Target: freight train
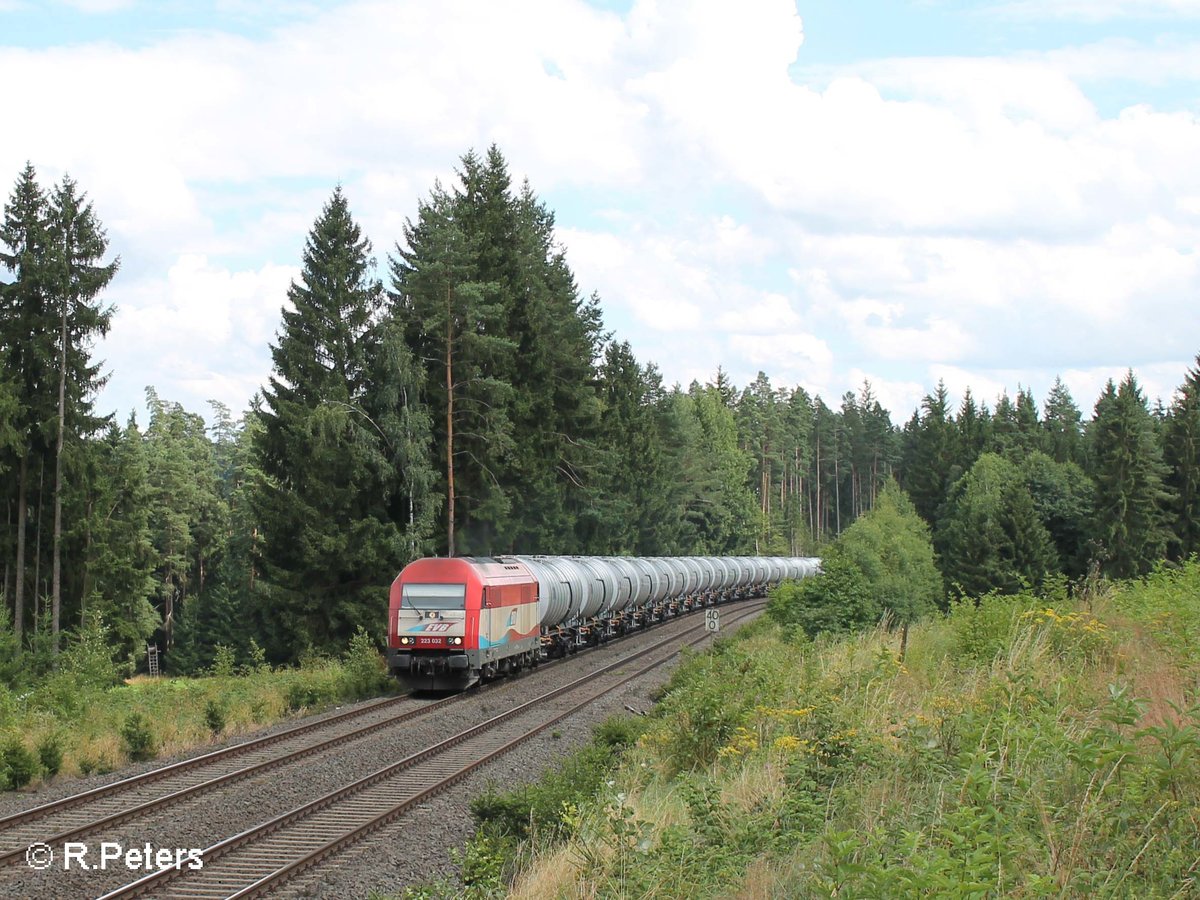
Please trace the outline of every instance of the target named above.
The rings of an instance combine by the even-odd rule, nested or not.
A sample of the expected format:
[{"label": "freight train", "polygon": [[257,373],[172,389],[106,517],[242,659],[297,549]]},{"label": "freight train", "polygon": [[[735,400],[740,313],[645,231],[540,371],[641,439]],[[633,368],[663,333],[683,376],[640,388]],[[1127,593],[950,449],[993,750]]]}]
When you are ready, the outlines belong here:
[{"label": "freight train", "polygon": [[820,559],[796,557],[600,557],[504,556],[492,557],[425,558],[412,562],[395,578],[390,591],[387,658],[390,672],[412,690],[451,691],[538,665],[541,661],[571,654],[584,647],[597,645],[687,611],[725,601],[765,595],[767,588],[786,579],[799,579],[818,573]]}]

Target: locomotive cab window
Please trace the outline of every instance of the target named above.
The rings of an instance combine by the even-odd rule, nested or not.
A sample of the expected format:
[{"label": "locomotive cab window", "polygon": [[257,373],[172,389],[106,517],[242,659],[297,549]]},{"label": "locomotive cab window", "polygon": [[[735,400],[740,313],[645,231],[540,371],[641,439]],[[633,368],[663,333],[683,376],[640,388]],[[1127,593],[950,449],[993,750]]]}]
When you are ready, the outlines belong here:
[{"label": "locomotive cab window", "polygon": [[420,610],[440,610],[463,609],[465,605],[466,584],[429,584],[411,583],[402,585],[402,607]]}]

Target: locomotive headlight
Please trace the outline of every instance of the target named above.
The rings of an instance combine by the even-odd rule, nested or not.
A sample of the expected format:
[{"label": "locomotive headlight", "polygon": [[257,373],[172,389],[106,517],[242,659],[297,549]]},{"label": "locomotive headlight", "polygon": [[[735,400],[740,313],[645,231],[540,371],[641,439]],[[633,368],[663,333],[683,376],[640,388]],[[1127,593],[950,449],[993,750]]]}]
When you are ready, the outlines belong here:
[{"label": "locomotive headlight", "polygon": [[448,638],[448,643],[452,645],[462,645],[462,638],[453,636]]},{"label": "locomotive headlight", "polygon": [[402,645],[409,645],[413,643],[413,638],[405,636],[401,636],[398,642]]}]

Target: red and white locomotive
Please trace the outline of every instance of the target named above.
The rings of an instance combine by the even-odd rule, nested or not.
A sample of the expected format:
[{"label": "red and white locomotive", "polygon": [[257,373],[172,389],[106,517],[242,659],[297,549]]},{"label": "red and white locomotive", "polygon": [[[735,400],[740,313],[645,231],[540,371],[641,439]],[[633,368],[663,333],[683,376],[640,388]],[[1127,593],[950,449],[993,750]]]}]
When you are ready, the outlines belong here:
[{"label": "red and white locomotive", "polygon": [[480,680],[538,665],[543,659],[565,655],[698,607],[765,594],[767,588],[783,580],[803,578],[819,571],[819,559],[774,557],[582,557],[508,556],[492,558],[429,558],[413,561],[394,580],[390,594],[387,656],[390,672],[414,690],[462,690]]}]

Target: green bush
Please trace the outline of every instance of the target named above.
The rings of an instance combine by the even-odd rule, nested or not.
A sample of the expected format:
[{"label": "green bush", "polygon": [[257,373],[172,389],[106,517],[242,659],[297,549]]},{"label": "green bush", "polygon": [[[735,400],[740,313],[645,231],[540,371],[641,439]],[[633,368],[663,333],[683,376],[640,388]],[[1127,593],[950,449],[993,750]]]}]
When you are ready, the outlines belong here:
[{"label": "green bush", "polygon": [[146,716],[139,712],[134,712],[127,717],[121,728],[120,733],[125,751],[132,761],[145,761],[154,758],[157,754],[157,742],[150,723]]},{"label": "green bush", "polygon": [[89,615],[81,629],[73,634],[68,634],[66,645],[59,658],[59,668],[62,673],[72,677],[80,688],[105,689],[120,682],[119,666],[113,660],[113,649],[108,636],[110,630],[98,615]]},{"label": "green bush", "polygon": [[326,695],[315,682],[305,680],[297,680],[288,685],[285,691],[285,701],[288,711],[293,712],[305,708],[311,708],[317,706],[325,699]]},{"label": "green bush", "polygon": [[267,660],[265,649],[260,646],[252,637],[249,642],[249,646],[248,653],[249,661],[243,668],[243,674],[255,674],[266,673],[270,671],[270,666]]},{"label": "green bush", "polygon": [[348,697],[363,697],[374,696],[384,689],[388,683],[386,665],[369,634],[361,626],[351,638],[348,650],[343,659]]},{"label": "green bush", "polygon": [[770,591],[767,615],[783,626],[800,626],[810,637],[824,633],[843,634],[873,626],[879,621],[882,611],[873,596],[869,582],[857,564],[834,548],[822,561],[822,574],[800,582],[786,581]]},{"label": "green bush", "polygon": [[982,665],[988,664],[998,655],[1007,651],[1018,630],[1022,615],[1038,606],[1038,599],[1027,593],[1015,595],[991,593],[979,598],[961,598],[950,603],[949,624],[955,639],[955,656],[965,662]]},{"label": "green bush", "polygon": [[54,731],[43,736],[37,746],[37,753],[42,767],[49,776],[56,776],[61,769],[63,760],[64,740],[62,733]]},{"label": "green bush", "polygon": [[537,783],[503,794],[490,789],[471,801],[471,811],[479,826],[479,834],[484,839],[504,842],[525,840],[534,832],[562,837],[569,829],[566,813],[583,800],[594,797],[605,783],[618,761],[613,749],[624,744],[611,741],[615,737],[624,738],[632,733],[612,719],[599,727],[592,742],[567,757],[553,770],[542,777]]},{"label": "green bush", "polygon": [[214,649],[214,660],[210,670],[211,675],[219,677],[230,677],[234,675],[236,670],[236,660],[234,648],[218,643]]},{"label": "green bush", "polygon": [[82,775],[101,774],[106,774],[112,771],[114,767],[110,761],[103,757],[81,756],[78,761],[79,770]]},{"label": "green bush", "polygon": [[9,789],[19,789],[30,783],[38,774],[40,770],[37,758],[15,737],[9,740],[0,751],[0,768],[6,772]]},{"label": "green bush", "polygon": [[214,736],[218,736],[225,730],[226,724],[226,711],[224,705],[215,699],[211,698],[207,700],[204,711],[204,717],[206,725]]},{"label": "green bush", "polygon": [[596,740],[603,745],[612,748],[620,749],[633,745],[646,729],[646,721],[645,717],[615,716],[606,720],[596,727],[595,732]]}]

